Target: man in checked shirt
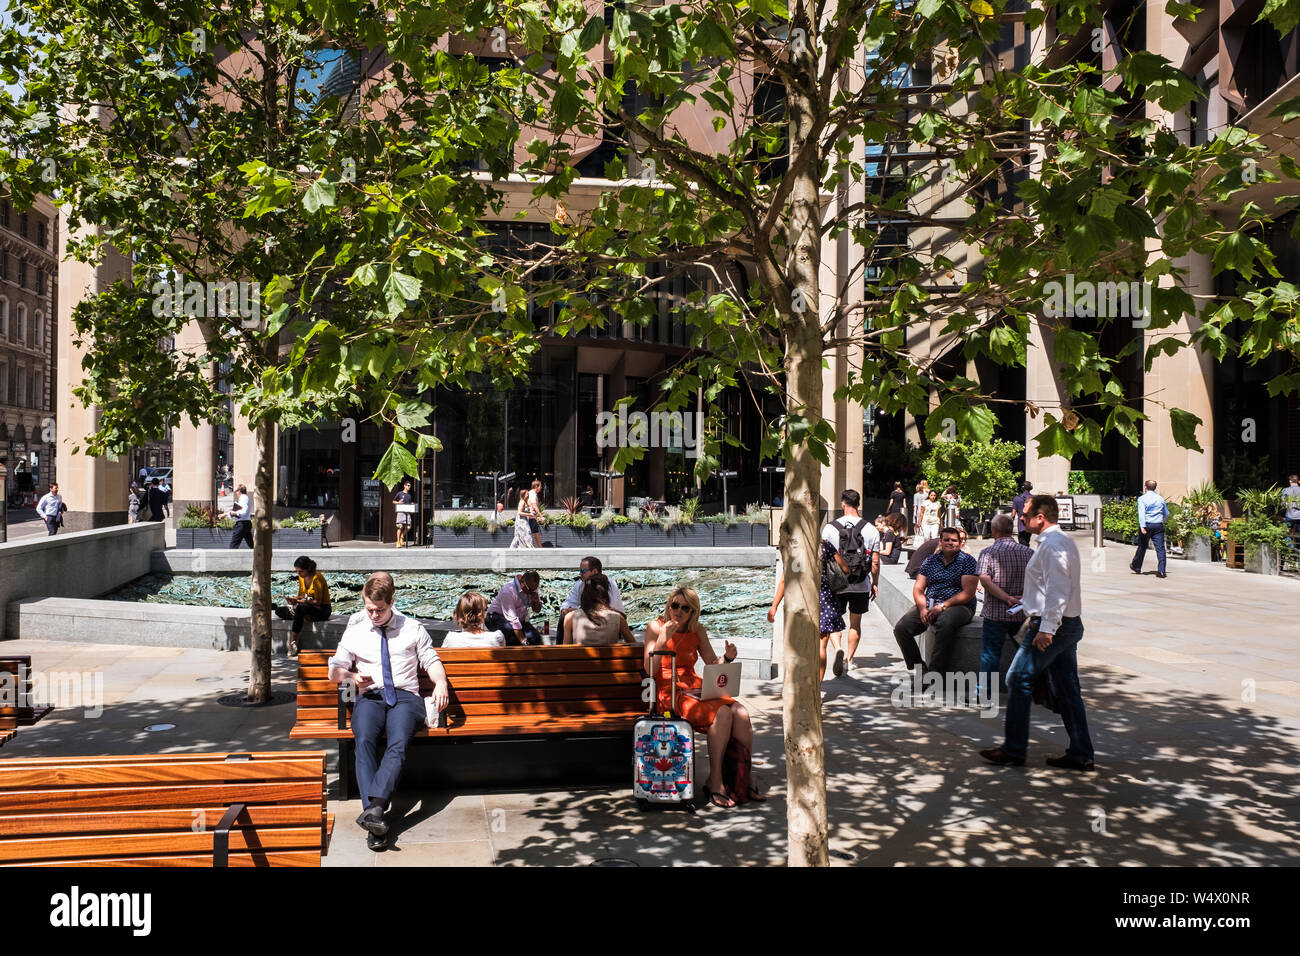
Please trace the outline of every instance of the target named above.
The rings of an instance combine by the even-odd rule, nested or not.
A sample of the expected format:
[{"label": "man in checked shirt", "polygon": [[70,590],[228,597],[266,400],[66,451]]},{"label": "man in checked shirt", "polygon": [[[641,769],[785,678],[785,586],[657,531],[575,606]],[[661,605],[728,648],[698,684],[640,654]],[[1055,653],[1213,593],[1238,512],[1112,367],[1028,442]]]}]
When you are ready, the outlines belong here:
[{"label": "man in checked shirt", "polygon": [[1016,635],[1024,620],[1023,610],[1012,614],[1010,608],[1019,605],[1024,591],[1025,568],[1033,555],[1033,550],[1013,538],[1014,523],[1010,514],[999,514],[992,519],[991,528],[995,543],[980,552],[977,563],[979,577],[985,596],[981,614],[983,628],[979,694],[984,701],[992,700],[992,683],[996,681],[1005,640]]}]

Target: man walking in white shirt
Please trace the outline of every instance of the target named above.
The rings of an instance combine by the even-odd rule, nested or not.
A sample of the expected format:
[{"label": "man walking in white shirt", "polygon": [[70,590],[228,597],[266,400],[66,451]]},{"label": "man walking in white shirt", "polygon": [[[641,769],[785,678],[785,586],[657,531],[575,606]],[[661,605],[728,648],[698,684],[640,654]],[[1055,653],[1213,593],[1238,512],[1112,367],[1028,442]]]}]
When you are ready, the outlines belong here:
[{"label": "man walking in white shirt", "polygon": [[1045,671],[1059,701],[1061,716],[1070,740],[1066,755],[1046,758],[1048,766],[1091,772],[1094,768],[1094,754],[1078,677],[1076,648],[1083,634],[1081,619],[1080,559],[1076,545],[1058,526],[1057,500],[1047,495],[1035,495],[1025,504],[1023,514],[1026,527],[1038,537],[1038,547],[1025,570],[1023,604],[1030,621],[1025,643],[1016,654],[1006,678],[1009,692],[1004,745],[979,751],[986,760],[999,765],[1023,766],[1027,752],[1032,691],[1036,679]]},{"label": "man walking in white shirt", "polygon": [[[417,620],[397,612],[393,605],[394,590],[389,576],[371,575],[363,586],[364,620],[349,624],[329,662],[329,679],[335,683],[351,681],[357,693],[350,723],[356,744],[355,771],[364,810],[355,822],[368,831],[367,847],[376,851],[385,849],[388,826],[383,814],[399,779],[409,740],[427,716],[419,691],[418,669],[423,668],[435,684],[433,699],[439,712],[446,708],[450,697],[447,676],[427,631]],[[380,757],[380,740],[385,739],[386,748]]]},{"label": "man walking in white shirt", "polygon": [[235,522],[229,545],[229,549],[238,549],[242,542],[246,540],[250,548],[254,548],[251,520],[251,505],[246,486],[241,483],[235,491],[235,500],[229,515]]}]

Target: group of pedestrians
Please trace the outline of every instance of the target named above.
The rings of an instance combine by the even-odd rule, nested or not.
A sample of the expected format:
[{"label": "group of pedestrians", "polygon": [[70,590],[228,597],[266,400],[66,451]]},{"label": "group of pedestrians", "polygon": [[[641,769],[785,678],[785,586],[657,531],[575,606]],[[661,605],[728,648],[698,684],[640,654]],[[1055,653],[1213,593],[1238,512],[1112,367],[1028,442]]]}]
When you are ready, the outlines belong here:
[{"label": "group of pedestrians", "polygon": [[[1048,681],[1070,740],[1065,754],[1046,759],[1049,766],[1085,772],[1094,769],[1094,754],[1078,675],[1076,648],[1082,637],[1080,563],[1077,545],[1060,529],[1056,498],[1035,494],[1026,482],[1016,502],[1016,515],[997,515],[990,524],[994,541],[976,557],[965,553],[966,533],[954,519],[959,500],[944,504],[943,525],[923,542],[912,593],[913,605],[894,625],[894,635],[907,669],[946,672],[957,635],[976,613],[977,588],[983,587],[982,634],[977,703],[989,703],[1007,638],[1020,644],[1007,674],[1008,700],[1002,745],[979,752],[988,762],[1001,765],[1024,765],[1028,748],[1029,714],[1036,683]],[[859,516],[860,496],[848,489],[841,497],[842,516],[827,524],[821,536],[821,668],[824,676],[827,641],[844,633],[844,649],[838,652],[832,669],[836,676],[850,672],[861,634],[861,615],[878,592],[882,537]],[[921,525],[935,512],[936,494],[918,484]],[[896,484],[885,519],[904,514],[901,483]],[[930,628],[935,640],[927,661],[915,638]],[[772,621],[785,593],[782,580],[768,614]],[[1025,541],[1037,535],[1038,549],[1031,550]],[[1028,539],[1016,540],[1017,522]]]}]

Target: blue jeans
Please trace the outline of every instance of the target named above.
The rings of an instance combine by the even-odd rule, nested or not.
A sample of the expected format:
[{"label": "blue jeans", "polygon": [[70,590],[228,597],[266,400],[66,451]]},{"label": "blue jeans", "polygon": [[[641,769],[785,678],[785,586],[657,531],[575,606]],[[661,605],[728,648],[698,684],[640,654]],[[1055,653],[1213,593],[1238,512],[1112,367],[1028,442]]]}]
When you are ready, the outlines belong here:
[{"label": "blue jeans", "polygon": [[1157,558],[1157,572],[1163,574],[1166,570],[1166,552],[1164,530],[1164,523],[1147,525],[1147,533],[1143,534],[1139,531],[1137,550],[1130,567],[1136,571],[1140,571],[1149,543],[1155,547]]},{"label": "blue jeans", "polygon": [[984,678],[985,674],[997,675],[1000,671],[1000,663],[1005,641],[1008,637],[1014,638],[1023,622],[1007,621],[997,621],[982,618],[982,649],[980,665],[980,683],[981,693],[990,697],[996,677]]},{"label": "blue jeans", "polygon": [[[357,698],[353,710],[351,724],[356,743],[355,766],[358,785],[363,807],[376,800],[386,806],[398,782],[409,740],[425,719],[425,707],[420,697],[406,690],[396,689],[396,705],[388,708],[379,691],[368,691]],[[379,744],[381,738],[386,738],[386,748],[380,759]]]},{"label": "blue jeans", "polygon": [[1002,749],[1009,757],[1024,758],[1027,752],[1032,689],[1038,674],[1049,671],[1061,710],[1061,717],[1070,741],[1066,754],[1070,759],[1086,763],[1094,760],[1094,751],[1088,728],[1078,675],[1076,649],[1084,631],[1080,617],[1065,617],[1046,650],[1039,650],[1032,645],[1038,618],[1028,632],[1026,644],[1020,648],[1011,664],[1007,677],[1009,695],[1006,718],[1006,738]]}]

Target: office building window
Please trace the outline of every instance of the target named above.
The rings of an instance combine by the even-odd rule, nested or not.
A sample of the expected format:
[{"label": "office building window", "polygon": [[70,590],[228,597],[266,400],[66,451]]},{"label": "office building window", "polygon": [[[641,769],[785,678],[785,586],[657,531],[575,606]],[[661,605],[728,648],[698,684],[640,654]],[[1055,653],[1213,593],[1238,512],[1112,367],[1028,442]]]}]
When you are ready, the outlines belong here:
[{"label": "office building window", "polygon": [[19,303],[16,308],[16,316],[15,333],[13,337],[17,342],[22,343],[26,341],[27,325],[27,308],[25,304]]},{"label": "office building window", "polygon": [[9,332],[9,304],[8,299],[0,296],[0,336],[8,336]]},{"label": "office building window", "polygon": [[27,264],[25,260],[19,258],[18,267],[17,281],[20,288],[27,288]]},{"label": "office building window", "polygon": [[44,314],[38,311],[34,315],[32,335],[34,346],[38,348],[43,347],[44,343],[43,329],[44,321]]}]

